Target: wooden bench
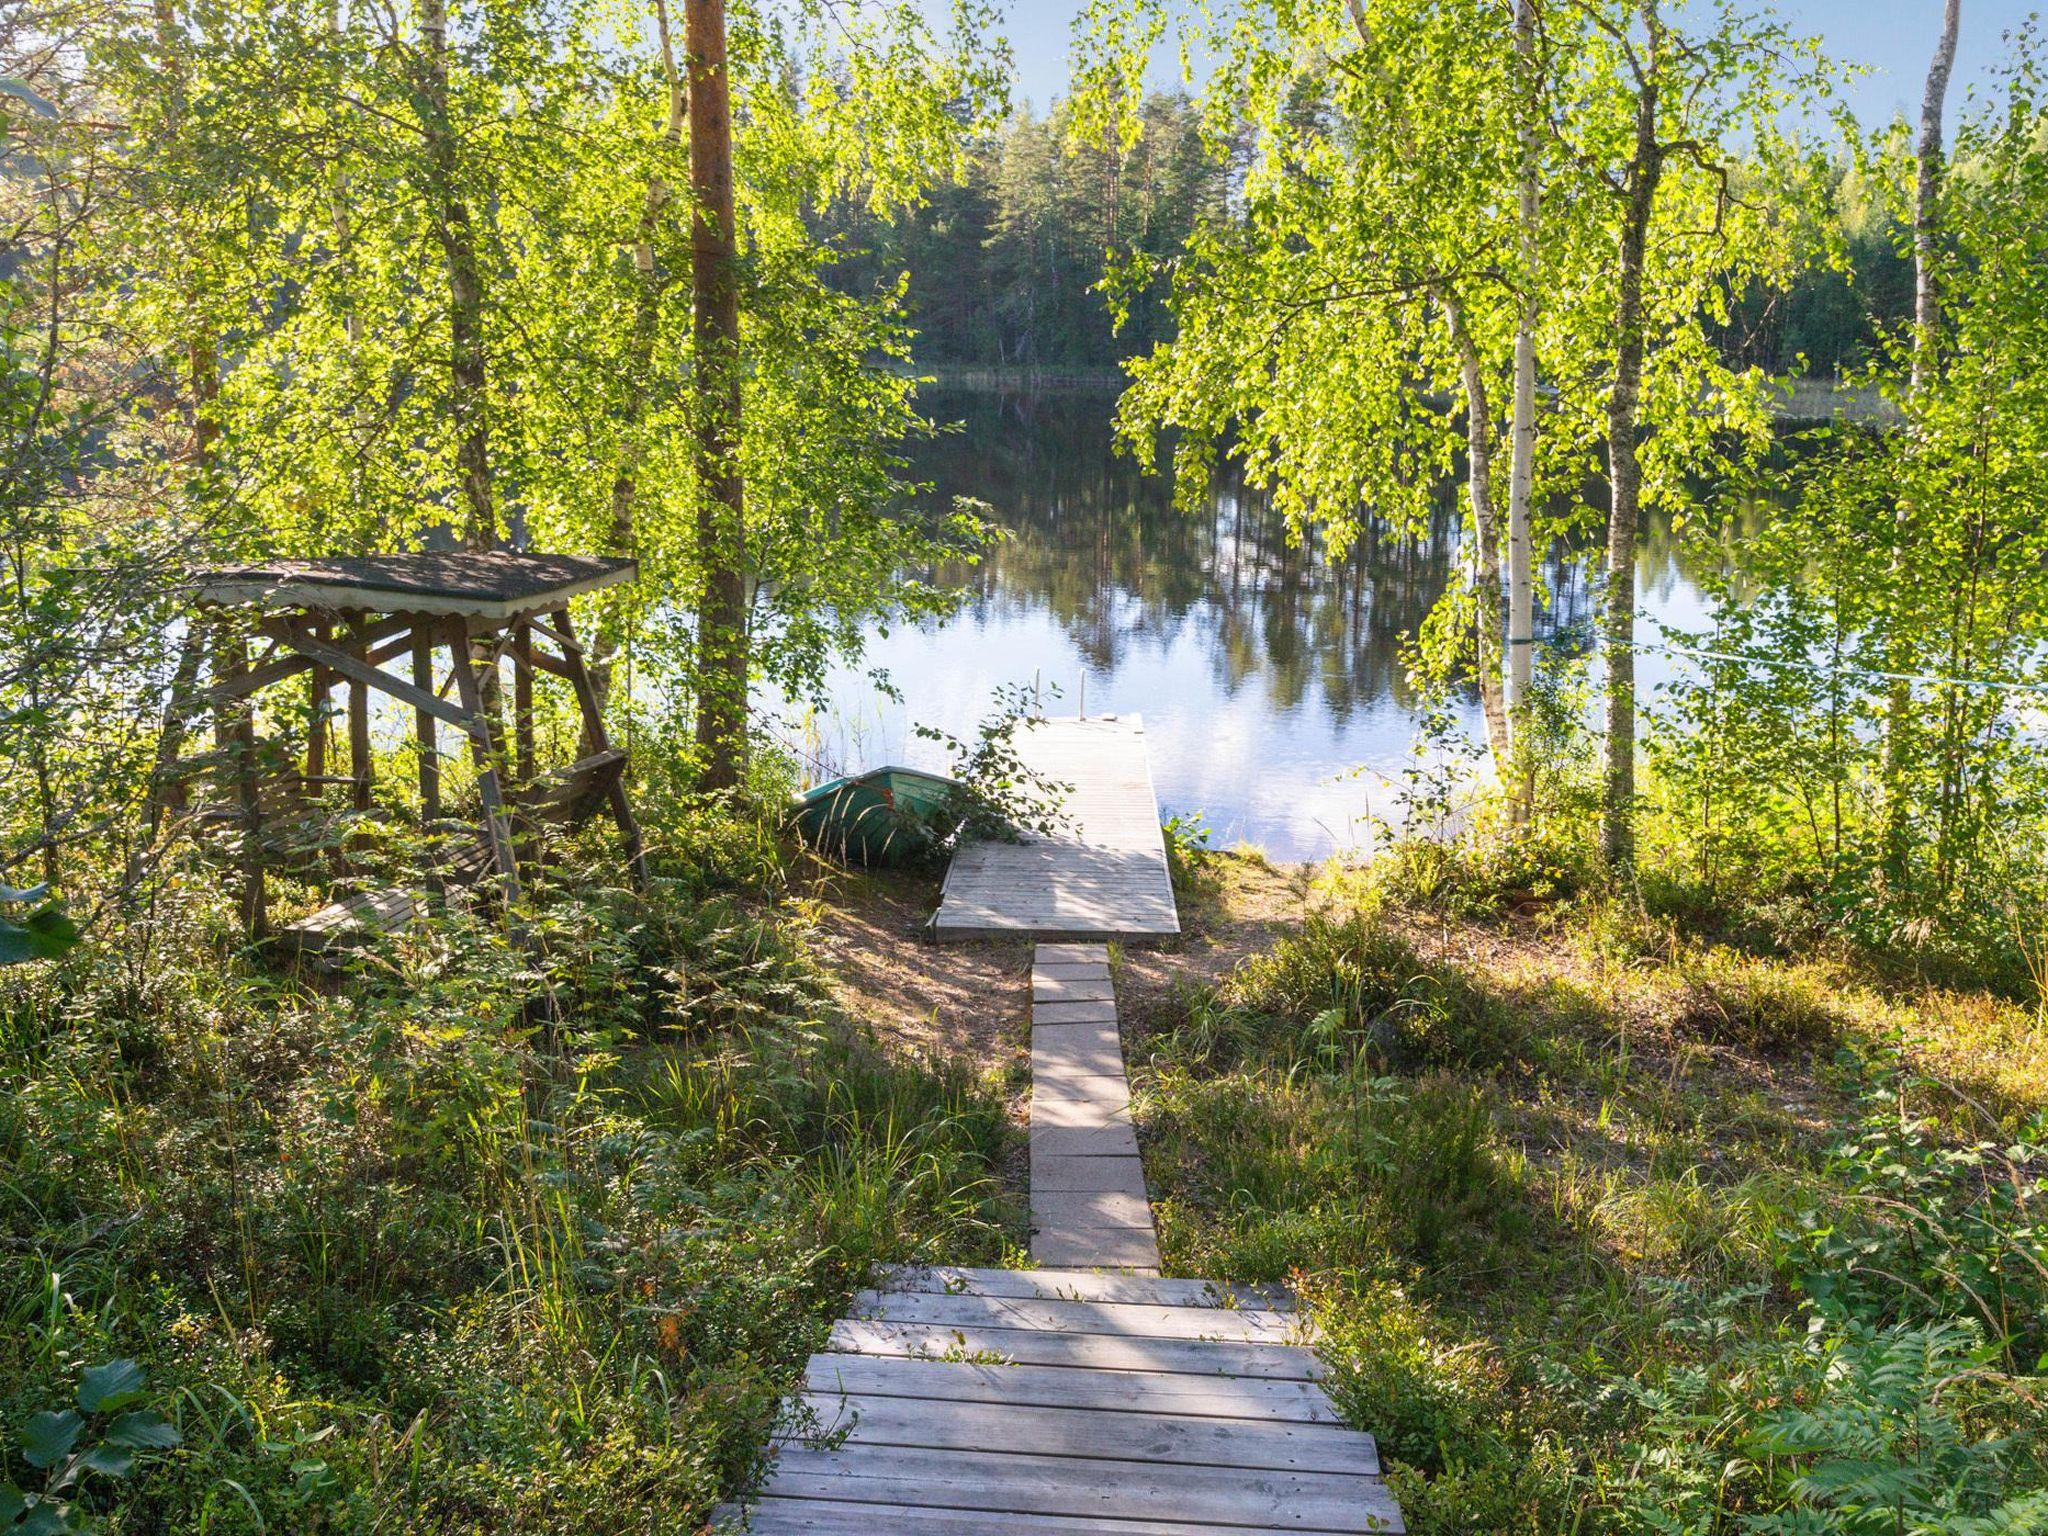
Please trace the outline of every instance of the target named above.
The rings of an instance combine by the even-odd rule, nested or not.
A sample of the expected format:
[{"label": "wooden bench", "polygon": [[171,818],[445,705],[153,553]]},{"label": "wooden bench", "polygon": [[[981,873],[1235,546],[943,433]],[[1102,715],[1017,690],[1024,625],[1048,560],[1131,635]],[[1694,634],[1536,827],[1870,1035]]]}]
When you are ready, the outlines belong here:
[{"label": "wooden bench", "polygon": [[593,754],[517,789],[511,798],[515,814],[531,822],[579,827],[604,807],[622,780],[628,756],[623,750],[611,749]]},{"label": "wooden bench", "polygon": [[306,957],[324,956],[359,947],[382,935],[403,930],[422,909],[421,897],[400,887],[367,890],[335,901],[278,931],[278,940],[285,949]]}]

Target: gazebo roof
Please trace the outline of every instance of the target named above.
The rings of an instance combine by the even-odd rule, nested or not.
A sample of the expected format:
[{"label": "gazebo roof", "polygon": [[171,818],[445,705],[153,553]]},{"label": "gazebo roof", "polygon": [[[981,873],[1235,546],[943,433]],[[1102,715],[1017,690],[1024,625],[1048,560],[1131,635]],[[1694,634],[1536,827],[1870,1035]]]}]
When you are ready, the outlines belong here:
[{"label": "gazebo roof", "polygon": [[497,551],[410,553],[283,560],[203,571],[195,587],[200,600],[225,605],[251,605],[271,608],[461,616],[501,621],[562,607],[570,598],[618,582],[638,579],[635,559]]}]

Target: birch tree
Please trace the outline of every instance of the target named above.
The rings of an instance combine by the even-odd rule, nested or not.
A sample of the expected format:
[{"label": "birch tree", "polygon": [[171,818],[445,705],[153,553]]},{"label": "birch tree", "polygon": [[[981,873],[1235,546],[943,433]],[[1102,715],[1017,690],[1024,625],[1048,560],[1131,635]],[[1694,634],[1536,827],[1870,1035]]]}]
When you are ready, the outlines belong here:
[{"label": "birch tree", "polygon": [[737,783],[745,757],[747,689],[744,480],[737,452],[741,423],[739,285],[733,180],[731,115],[723,0],[687,0],[691,182],[693,195],[692,275],[697,502],[696,539],[703,584],[697,608],[698,694],[696,740],[707,788],[725,789]]},{"label": "birch tree", "polygon": [[[1170,263],[1131,261],[1118,270],[1134,286],[1170,269],[1178,336],[1139,362],[1120,412],[1127,441],[1146,454],[1158,428],[1180,430],[1182,489],[1198,489],[1217,445],[1234,433],[1253,483],[1270,488],[1296,531],[1341,550],[1369,517],[1411,531],[1428,519],[1437,485],[1462,462],[1468,557],[1463,580],[1433,615],[1423,640],[1438,665],[1471,677],[1503,777],[1512,751],[1501,587],[1505,549],[1530,597],[1530,521],[1536,473],[1535,303],[1526,279],[1542,266],[1537,184],[1546,164],[1531,89],[1537,35],[1495,0],[1449,5],[1354,3],[1338,7],[1239,6],[1214,15],[1198,46],[1225,61],[1203,87],[1203,109],[1214,154],[1251,144],[1240,215],[1204,228]],[[1130,63],[1169,26],[1165,6],[1101,7],[1084,58],[1083,86],[1130,130],[1142,71]]]},{"label": "birch tree", "polygon": [[[641,661],[679,717],[710,711],[713,780],[738,771],[748,678],[814,690],[833,656],[857,649],[872,617],[937,612],[947,594],[898,577],[903,566],[975,550],[979,527],[910,504],[893,444],[920,430],[898,290],[854,294],[830,280],[837,254],[816,239],[807,215],[833,199],[857,198],[888,219],[964,168],[973,132],[1000,109],[1002,63],[976,0],[964,0],[947,33],[905,10],[856,15],[798,0],[728,16],[725,215],[688,188],[693,140],[709,154],[716,124],[693,134],[689,120],[690,16],[667,0],[630,11],[519,0],[422,0],[396,9],[298,0],[194,7],[177,30],[188,73],[178,133],[163,130],[161,44],[152,12],[101,11],[80,38],[141,192],[97,234],[97,322],[189,415],[198,396],[186,344],[200,322],[219,342],[216,395],[205,412],[218,515],[190,552],[328,553],[411,547],[437,529],[479,546],[510,538],[535,547],[637,555],[643,582],[599,604],[606,650],[639,640]],[[710,597],[709,647],[673,621]],[[712,279],[700,328],[692,274]],[[718,386],[711,407],[698,410],[696,381]],[[704,263],[692,248],[698,234],[717,236]]]},{"label": "birch tree", "polygon": [[[1643,507],[1682,503],[1688,477],[1768,439],[1761,376],[1727,368],[1710,335],[1745,289],[1785,281],[1794,267],[1782,198],[1799,185],[1773,119],[1812,54],[1782,30],[1724,6],[1692,13],[1675,29],[1654,3],[1390,0],[1301,7],[1245,1],[1183,26],[1182,57],[1217,59],[1201,96],[1213,146],[1253,145],[1236,217],[1200,231],[1173,266],[1177,336],[1137,364],[1120,412],[1127,439],[1144,454],[1161,428],[1178,430],[1181,490],[1198,493],[1211,456],[1227,438],[1297,528],[1340,548],[1368,517],[1412,528],[1462,457],[1471,555],[1466,579],[1424,624],[1424,651],[1472,676],[1501,778],[1511,780],[1514,707],[1527,703],[1536,599],[1533,551],[1548,533],[1595,520],[1606,531],[1607,805],[1603,840],[1616,869],[1627,870],[1634,803],[1634,535]],[[1175,22],[1152,0],[1104,0],[1082,43],[1083,84],[1105,110],[1130,109],[1145,57]],[[1607,507],[1578,505],[1580,483],[1605,468]],[[1505,519],[1496,475],[1504,446],[1508,465]]]},{"label": "birch tree", "polygon": [[[1909,402],[1920,398],[1938,364],[1940,317],[1939,276],[1944,111],[1960,32],[1960,0],[1945,0],[1941,26],[1924,83],[1914,155],[1911,230],[1913,277],[1913,313],[1907,393]],[[1912,806],[1906,782],[1914,728],[1911,686],[1897,680],[1892,684],[1885,733],[1886,870],[1895,885],[1906,880]],[[1898,501],[1892,569],[1895,581],[1903,579],[1909,562],[1914,522],[1910,501]],[[1890,670],[1904,672],[1913,662],[1903,651],[1893,657]]]}]

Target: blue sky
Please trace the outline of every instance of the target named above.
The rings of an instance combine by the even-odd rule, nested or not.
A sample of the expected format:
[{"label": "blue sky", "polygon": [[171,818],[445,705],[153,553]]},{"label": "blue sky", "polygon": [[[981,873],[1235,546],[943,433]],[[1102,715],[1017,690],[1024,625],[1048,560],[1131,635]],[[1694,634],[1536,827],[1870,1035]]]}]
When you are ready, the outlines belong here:
[{"label": "blue sky", "polygon": [[[1850,100],[1866,125],[1876,125],[1902,110],[1914,116],[1931,48],[1940,24],[1941,0],[1778,0],[1776,10],[1791,26],[1821,37],[1832,56],[1872,67],[1875,72],[1850,87]],[[1064,89],[1072,22],[1081,0],[1007,0],[1007,31],[1017,63],[1018,91],[1041,109]],[[2002,34],[2021,23],[2039,0],[1964,0],[1957,75],[1949,97],[1951,119],[1969,84],[1983,82],[2003,54]]]}]

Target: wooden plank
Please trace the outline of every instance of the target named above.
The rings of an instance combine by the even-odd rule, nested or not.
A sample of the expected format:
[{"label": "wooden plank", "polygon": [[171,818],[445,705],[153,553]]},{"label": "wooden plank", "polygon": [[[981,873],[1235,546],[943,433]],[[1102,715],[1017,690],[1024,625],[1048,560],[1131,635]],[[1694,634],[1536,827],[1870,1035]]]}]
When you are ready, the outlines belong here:
[{"label": "wooden plank", "polygon": [[1111,975],[1107,962],[1085,962],[1065,963],[1046,960],[1044,956],[1044,946],[1040,946],[1035,955],[1033,968],[1031,973],[1034,985],[1041,981],[1053,982],[1109,980]]},{"label": "wooden plank", "polygon": [[[1312,1382],[1148,1372],[1108,1371],[1014,1364],[991,1365],[840,1354],[818,1354],[808,1364],[805,1383],[811,1391],[971,1402],[1100,1409],[1136,1413],[1161,1412],[1218,1419],[1325,1424],[1342,1422],[1322,1389]],[[1102,1276],[1092,1278],[1124,1284],[1147,1284],[1142,1277]]]},{"label": "wooden plank", "polygon": [[1040,1192],[1067,1191],[1125,1191],[1143,1199],[1148,1193],[1141,1160],[1136,1157],[1051,1157],[1033,1157],[1029,1166],[1029,1184],[1034,1201]]},{"label": "wooden plank", "polygon": [[1109,945],[1098,943],[1052,943],[1037,946],[1035,958],[1038,962],[1048,964],[1108,964]]},{"label": "wooden plank", "polygon": [[1044,977],[1034,974],[1032,996],[1034,1005],[1047,1002],[1074,1001],[1114,1001],[1114,985],[1105,971],[1098,977]]},{"label": "wooden plank", "polygon": [[1358,1474],[1210,1468],[1085,1458],[870,1446],[839,1452],[793,1446],[782,1451],[765,1493],[783,1497],[828,1497],[879,1504],[1136,1519],[1175,1518],[1303,1531],[1354,1533],[1402,1531],[1399,1511],[1379,1479]]},{"label": "wooden plank", "polygon": [[1031,1219],[1034,1231],[1058,1231],[1064,1228],[1101,1228],[1128,1227],[1152,1230],[1152,1217],[1144,1190],[1059,1190],[1034,1186],[1031,1195]]},{"label": "wooden plank", "polygon": [[1117,1022],[1117,1013],[1113,1002],[1106,1000],[1091,1001],[1035,1003],[1030,1014],[1033,1027],[1070,1023]]},{"label": "wooden plank", "polygon": [[1074,1333],[1253,1342],[1279,1344],[1294,1342],[1297,1316],[1265,1309],[1168,1306],[1134,1303],[1075,1301],[1040,1297],[1020,1298],[922,1292],[880,1292],[868,1290],[855,1295],[852,1314],[861,1318],[967,1327],[993,1327]]},{"label": "wooden plank", "polygon": [[1115,1019],[1068,1023],[1035,1022],[1032,1027],[1031,1040],[1034,1051],[1052,1054],[1076,1048],[1090,1048],[1112,1052],[1116,1061],[1115,1072],[1124,1071],[1120,1032]]},{"label": "wooden plank", "polygon": [[377,934],[394,932],[406,927],[421,910],[420,899],[413,893],[398,887],[366,891],[330,904],[279,930],[279,940],[286,946],[309,954],[366,942]]},{"label": "wooden plank", "polygon": [[1044,1268],[1014,1269],[959,1266],[894,1266],[884,1270],[885,1283],[875,1289],[892,1292],[928,1292],[1006,1297],[1125,1302],[1156,1305],[1202,1307],[1252,1306],[1282,1312],[1294,1311],[1293,1299],[1284,1287],[1234,1284],[1187,1278],[1135,1281],[1078,1271],[1062,1271]]},{"label": "wooden plank", "polygon": [[1102,1073],[1051,1073],[1042,1080],[1034,1079],[1032,1087],[1032,1101],[1034,1112],[1039,1103],[1064,1101],[1090,1103],[1110,1107],[1120,1107],[1128,1104],[1130,1093],[1127,1079],[1121,1070]]},{"label": "wooden plank", "polygon": [[1221,1421],[1148,1407],[1144,1411],[906,1398],[811,1391],[800,1398],[821,1437],[845,1433],[841,1444],[850,1451],[867,1445],[981,1451],[1255,1470],[1344,1472],[1377,1477],[1381,1469],[1372,1437],[1339,1426]]},{"label": "wooden plank", "polygon": [[[1032,1080],[1035,1086],[1056,1079],[1082,1077],[1099,1079],[1113,1076],[1123,1082],[1123,1059],[1120,1047],[1114,1037],[1078,1036],[1063,1040],[1043,1041],[1034,1033],[1031,1058]],[[1068,1026],[1077,1029],[1089,1029],[1093,1026]]]},{"label": "wooden plank", "polygon": [[1129,1125],[1131,1114],[1128,1100],[1106,1100],[1091,1098],[1061,1096],[1056,1090],[1043,1095],[1034,1094],[1031,1112],[1032,1128],[1035,1133],[1040,1127],[1051,1129],[1095,1129],[1120,1124]]},{"label": "wooden plank", "polygon": [[1071,1267],[1088,1266],[1129,1270],[1143,1274],[1157,1274],[1162,1264],[1155,1236],[1150,1228],[1068,1228],[1036,1233],[1030,1242],[1033,1261],[1050,1266]]},{"label": "wooden plank", "polygon": [[1102,1157],[1138,1157],[1138,1145],[1134,1128],[1127,1117],[1104,1125],[1082,1126],[1052,1126],[1034,1121],[1029,1132],[1030,1155],[1034,1158],[1051,1156]]},{"label": "wooden plank", "polygon": [[832,1326],[829,1349],[835,1352],[1055,1366],[1262,1379],[1315,1380],[1322,1375],[1322,1365],[1312,1351],[1301,1346],[1128,1335],[1047,1332],[1024,1328],[982,1327],[842,1318]]},{"label": "wooden plank", "polygon": [[714,1532],[763,1536],[888,1536],[899,1531],[911,1536],[1276,1536],[1271,1528],[1172,1521],[1106,1519],[937,1508],[885,1507],[854,1501],[769,1497],[754,1502],[743,1516],[738,1510],[724,1511],[714,1521]]}]

